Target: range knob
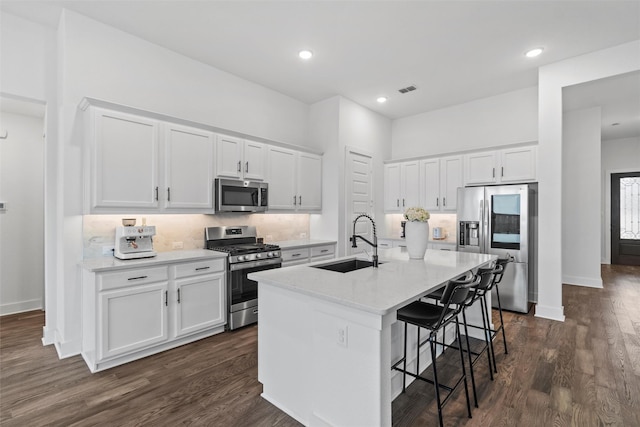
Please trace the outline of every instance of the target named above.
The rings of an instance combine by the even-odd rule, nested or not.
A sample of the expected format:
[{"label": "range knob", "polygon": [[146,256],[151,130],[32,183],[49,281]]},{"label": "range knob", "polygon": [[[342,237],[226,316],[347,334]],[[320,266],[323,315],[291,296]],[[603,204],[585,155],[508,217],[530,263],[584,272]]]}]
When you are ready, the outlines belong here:
[{"label": "range knob", "polygon": [[238,261],[243,261],[247,259],[247,256],[243,255],[238,256]]},{"label": "range knob", "polygon": [[256,256],[256,258],[262,258],[262,254],[260,253],[258,253],[254,256]]},{"label": "range knob", "polygon": [[276,255],[272,252],[268,252],[267,255],[267,257],[273,257]]}]

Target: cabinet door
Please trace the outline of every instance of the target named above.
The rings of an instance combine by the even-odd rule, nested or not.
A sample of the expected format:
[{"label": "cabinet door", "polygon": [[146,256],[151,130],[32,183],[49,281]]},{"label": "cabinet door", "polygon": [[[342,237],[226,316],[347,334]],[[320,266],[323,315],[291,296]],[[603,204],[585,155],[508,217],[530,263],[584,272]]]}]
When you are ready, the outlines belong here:
[{"label": "cabinet door", "polygon": [[422,186],[422,192],[423,196],[422,205],[427,211],[440,211],[442,202],[440,196],[440,159],[428,159],[421,162],[421,174],[420,183]]},{"label": "cabinet door", "polygon": [[99,312],[98,330],[99,336],[98,359],[100,360],[140,350],[168,340],[167,299],[168,282],[161,282],[152,284],[132,287],[109,291],[99,292]]},{"label": "cabinet door", "polygon": [[296,152],[282,148],[269,146],[268,151],[268,159],[269,209],[274,210],[294,210],[297,204],[296,189]]},{"label": "cabinet door", "polygon": [[220,177],[238,178],[242,178],[242,165],[243,143],[242,139],[221,135],[219,135],[217,139],[216,148],[216,175]]},{"label": "cabinet door", "polygon": [[401,165],[401,209],[403,213],[407,208],[412,207],[420,206],[420,164],[417,160],[413,162],[406,162]]},{"label": "cabinet door", "polygon": [[225,324],[226,303],[225,294],[225,273],[199,276],[186,279],[176,280],[175,301],[176,306],[174,328],[176,338],[177,337]]},{"label": "cabinet door", "polygon": [[455,156],[451,157],[443,158],[440,161],[441,170],[440,181],[441,209],[443,211],[456,211],[457,207],[457,189],[464,186],[463,179],[463,161],[461,156]]},{"label": "cabinet door", "polygon": [[266,162],[266,149],[264,144],[252,141],[244,141],[244,164],[242,165],[243,169],[243,175],[245,179],[256,180],[264,180],[265,176]]},{"label": "cabinet door", "polygon": [[322,157],[317,155],[305,153],[299,153],[297,165],[298,169],[297,178],[298,188],[297,195],[298,199],[297,204],[298,210],[310,211],[322,209]]},{"label": "cabinet door", "polygon": [[505,183],[512,182],[524,182],[536,180],[536,147],[522,147],[520,148],[506,149],[501,151],[501,167],[500,174],[501,182]]},{"label": "cabinet door", "polygon": [[166,208],[190,208],[209,209],[213,208],[213,197],[212,193],[213,181],[213,165],[214,145],[213,134],[196,129],[167,124],[165,134],[165,184],[163,188]]},{"label": "cabinet door", "polygon": [[93,146],[91,164],[92,175],[91,208],[113,207],[122,208],[157,208],[159,139],[158,134],[158,122],[137,116],[100,109],[95,109],[93,119]]},{"label": "cabinet door", "polygon": [[495,151],[488,152],[469,154],[465,156],[465,170],[466,184],[492,184],[497,182],[496,170],[497,156]]},{"label": "cabinet door", "polygon": [[390,213],[396,213],[401,211],[400,200],[400,163],[388,164],[384,166],[384,211]]}]

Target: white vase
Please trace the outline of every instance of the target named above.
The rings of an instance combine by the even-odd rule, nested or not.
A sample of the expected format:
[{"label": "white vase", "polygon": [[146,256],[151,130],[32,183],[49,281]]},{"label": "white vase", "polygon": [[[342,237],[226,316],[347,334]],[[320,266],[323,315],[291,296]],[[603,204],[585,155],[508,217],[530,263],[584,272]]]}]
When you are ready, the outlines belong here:
[{"label": "white vase", "polygon": [[405,228],[405,240],[407,249],[410,259],[423,259],[425,255],[428,244],[429,230],[428,222],[411,221],[407,221]]}]

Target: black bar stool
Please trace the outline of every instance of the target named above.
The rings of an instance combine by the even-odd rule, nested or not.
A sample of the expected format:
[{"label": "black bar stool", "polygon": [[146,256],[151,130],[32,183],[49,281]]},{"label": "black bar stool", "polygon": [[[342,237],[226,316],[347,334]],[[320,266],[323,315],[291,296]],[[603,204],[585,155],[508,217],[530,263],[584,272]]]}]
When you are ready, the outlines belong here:
[{"label": "black bar stool", "polygon": [[506,258],[499,258],[496,262],[497,271],[495,273],[492,288],[495,287],[496,294],[498,305],[499,316],[501,324],[497,329],[492,331],[494,336],[500,331],[502,331],[502,334],[504,346],[504,353],[508,354],[507,342],[505,333],[504,324],[499,292],[499,287],[498,285],[501,281],[509,263],[514,261],[515,259],[512,255],[507,254]]},{"label": "black bar stool", "polygon": [[[455,322],[457,332],[459,328],[458,316],[461,312],[465,302],[474,283],[474,276],[469,278],[461,281],[448,281],[440,301],[441,305],[432,304],[422,301],[415,301],[397,310],[397,319],[405,322],[404,334],[404,357],[391,367],[403,373],[403,393],[406,388],[406,374],[434,385],[437,402],[439,422],[443,427],[442,408],[459,385],[464,384],[469,419],[472,417],[464,359],[460,334],[456,333],[461,365],[462,375],[452,387],[438,382],[436,362],[436,347],[438,331],[449,323]],[[406,367],[407,359],[407,324],[417,325],[417,346],[416,373],[408,372]],[[433,374],[433,381],[420,375],[419,355],[421,346],[429,341]],[[429,329],[429,336],[427,340],[420,342],[420,328]],[[440,388],[447,390],[448,394],[441,401],[440,394]],[[402,364],[402,368],[397,367]]]}]

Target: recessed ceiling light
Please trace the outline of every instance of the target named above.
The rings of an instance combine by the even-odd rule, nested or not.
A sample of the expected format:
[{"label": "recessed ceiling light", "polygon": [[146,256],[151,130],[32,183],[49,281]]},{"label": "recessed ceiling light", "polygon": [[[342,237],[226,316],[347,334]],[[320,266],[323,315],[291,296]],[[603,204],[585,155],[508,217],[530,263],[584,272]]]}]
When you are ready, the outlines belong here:
[{"label": "recessed ceiling light", "polygon": [[525,53],[525,56],[531,58],[539,56],[543,51],[544,49],[540,47],[539,48],[535,48],[530,50]]},{"label": "recessed ceiling light", "polygon": [[387,97],[381,96],[377,98],[377,102],[380,103],[385,103],[388,99]]},{"label": "recessed ceiling light", "polygon": [[301,50],[298,55],[301,59],[303,59],[307,60],[313,57],[313,52],[309,50]]}]

